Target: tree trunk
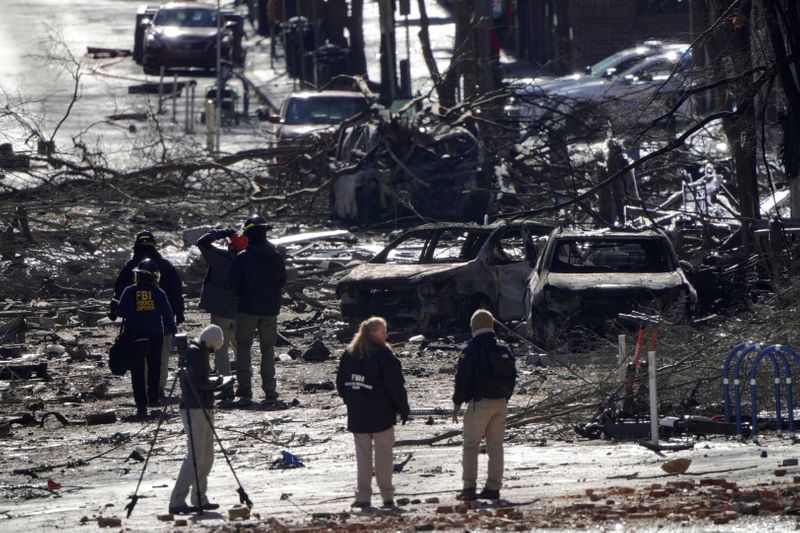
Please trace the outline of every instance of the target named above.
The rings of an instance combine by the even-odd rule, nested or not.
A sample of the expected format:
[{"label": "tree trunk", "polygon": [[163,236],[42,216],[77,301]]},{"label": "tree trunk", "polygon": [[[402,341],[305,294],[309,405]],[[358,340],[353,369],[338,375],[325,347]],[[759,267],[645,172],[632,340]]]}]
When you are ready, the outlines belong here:
[{"label": "tree trunk", "polygon": [[363,28],[363,4],[364,0],[352,0],[351,5],[351,15],[348,22],[348,29],[350,36],[350,64],[353,74],[368,77],[367,72]]},{"label": "tree trunk", "polygon": [[[732,88],[733,92],[732,98],[720,104],[726,109],[731,110],[735,107],[737,115],[723,120],[723,128],[733,155],[737,187],[737,196],[742,227],[742,243],[745,250],[752,251],[752,222],[760,216],[757,175],[755,97],[751,78],[743,78]],[[711,75],[716,79],[747,71],[752,68],[752,61],[750,45],[752,0],[739,0],[737,10],[727,12],[733,15],[720,22],[720,26],[714,30],[706,42],[707,55],[717,67]],[[727,1],[710,0],[708,21],[714,22],[731,6]],[[734,23],[734,19],[743,24],[738,26]]]},{"label": "tree trunk", "polygon": [[787,111],[782,118],[783,140],[783,165],[785,174],[790,186],[791,218],[800,218],[800,147],[800,84],[794,74],[798,67],[798,60],[788,61],[789,54],[796,54],[800,52],[800,3],[790,2],[786,5],[775,0],[763,0],[766,24],[782,88],[787,100]]},{"label": "tree trunk", "polygon": [[463,37],[460,41],[456,41],[456,46],[454,50],[454,57],[458,62],[463,79],[463,97],[467,99],[479,93],[479,78],[474,28],[477,21],[475,13],[473,0],[458,0],[457,28],[461,28]]}]

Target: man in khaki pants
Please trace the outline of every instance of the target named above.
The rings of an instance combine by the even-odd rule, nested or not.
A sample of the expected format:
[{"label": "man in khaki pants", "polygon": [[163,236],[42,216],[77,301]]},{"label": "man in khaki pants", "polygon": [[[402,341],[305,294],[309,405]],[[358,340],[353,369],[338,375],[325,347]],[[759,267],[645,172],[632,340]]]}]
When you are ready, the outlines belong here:
[{"label": "man in khaki pants", "polygon": [[[510,348],[496,338],[494,331],[494,318],[488,310],[478,310],[472,315],[470,323],[472,338],[460,354],[455,379],[453,422],[458,423],[457,417],[461,404],[468,403],[464,417],[462,467],[463,490],[456,495],[459,500],[499,499],[503,473],[503,444],[507,412],[507,403],[513,392],[516,380],[515,358]],[[480,494],[476,494],[479,446],[484,435],[489,459],[486,483]]]}]

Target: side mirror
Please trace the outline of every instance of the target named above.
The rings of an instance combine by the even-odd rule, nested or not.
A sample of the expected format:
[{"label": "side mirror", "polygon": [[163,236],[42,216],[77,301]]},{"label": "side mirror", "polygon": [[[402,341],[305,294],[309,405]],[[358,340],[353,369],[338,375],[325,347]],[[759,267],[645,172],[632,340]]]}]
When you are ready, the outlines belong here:
[{"label": "side mirror", "polygon": [[274,115],[266,108],[262,107],[257,109],[256,114],[260,121],[266,121],[275,124],[280,123],[280,115]]},{"label": "side mirror", "polygon": [[590,75],[593,73],[592,68],[590,65],[587,65],[584,70],[585,74]]},{"label": "side mirror", "polygon": [[226,21],[224,25],[224,28],[228,30],[232,30],[236,28],[238,25],[236,21]]}]

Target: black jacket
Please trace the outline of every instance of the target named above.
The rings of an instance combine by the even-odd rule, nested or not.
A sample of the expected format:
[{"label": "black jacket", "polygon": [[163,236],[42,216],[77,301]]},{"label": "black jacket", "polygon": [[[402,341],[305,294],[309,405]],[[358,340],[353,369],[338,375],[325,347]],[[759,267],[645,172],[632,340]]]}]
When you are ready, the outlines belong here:
[{"label": "black jacket", "polygon": [[199,307],[214,315],[226,318],[235,318],[237,314],[237,300],[229,285],[229,276],[232,263],[236,256],[236,252],[214,246],[213,242],[229,236],[231,230],[213,230],[202,236],[195,244],[200,250],[202,255],[208,265],[208,271],[203,283]]},{"label": "black jacket", "polygon": [[516,370],[513,351],[504,343],[498,340],[493,332],[486,332],[473,337],[464,348],[458,362],[455,379],[455,389],[453,397],[454,404],[461,404],[473,400],[505,398],[509,399],[512,395],[516,379]]},{"label": "black jacket", "polygon": [[397,415],[406,420],[410,413],[401,363],[388,348],[379,348],[374,350],[366,357],[355,357],[345,351],[341,358],[337,372],[337,390],[347,406],[348,420],[348,430],[355,433],[377,433],[388,429],[396,424]]},{"label": "black jacket", "polygon": [[191,342],[183,357],[182,363],[183,369],[180,375],[181,391],[180,409],[213,409],[214,405],[213,391],[217,388],[218,382],[209,379],[210,372],[209,353],[194,342]]},{"label": "black jacket", "polygon": [[165,292],[176,321],[180,324],[184,319],[184,302],[180,275],[171,263],[160,255],[158,251],[147,245],[134,249],[134,255],[123,267],[118,276],[115,286],[115,300],[119,300],[123,290],[134,283],[133,269],[138,266],[141,261],[147,258],[151,258],[157,262],[160,274],[159,287]]},{"label": "black jacket", "polygon": [[148,337],[176,333],[176,327],[173,317],[173,313],[165,293],[158,286],[145,283],[141,283],[136,285],[132,285],[123,290],[117,309],[118,316],[123,317],[122,330],[130,335]]},{"label": "black jacket", "polygon": [[284,259],[273,245],[267,241],[249,243],[247,249],[239,253],[232,262],[229,278],[229,284],[234,294],[238,299],[238,311],[247,314],[259,316],[277,316],[280,310],[281,302],[281,290],[286,282],[286,272]]}]

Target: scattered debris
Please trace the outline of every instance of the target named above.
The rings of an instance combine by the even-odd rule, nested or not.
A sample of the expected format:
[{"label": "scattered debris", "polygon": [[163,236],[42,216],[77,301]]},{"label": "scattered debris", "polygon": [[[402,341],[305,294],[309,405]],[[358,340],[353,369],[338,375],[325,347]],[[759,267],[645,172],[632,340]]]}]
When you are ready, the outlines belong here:
[{"label": "scattered debris", "polygon": [[305,361],[316,362],[320,362],[325,361],[330,358],[331,351],[322,341],[317,339],[312,344],[302,355],[302,357]]},{"label": "scattered debris", "polygon": [[250,508],[240,505],[235,505],[228,510],[228,520],[245,520],[250,518]]},{"label": "scattered debris", "polygon": [[686,472],[691,464],[693,460],[684,458],[679,458],[672,460],[668,461],[661,464],[661,468],[666,472],[672,474],[682,474]]},{"label": "scattered debris", "polygon": [[270,469],[288,469],[292,468],[305,467],[303,461],[298,457],[286,451],[281,451],[281,457],[277,459],[271,464]]}]

